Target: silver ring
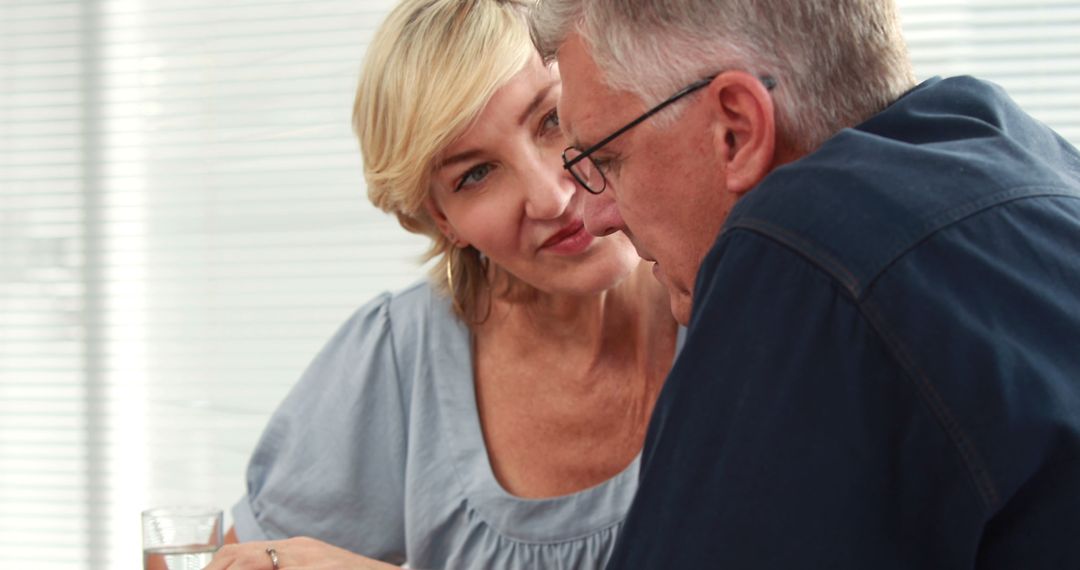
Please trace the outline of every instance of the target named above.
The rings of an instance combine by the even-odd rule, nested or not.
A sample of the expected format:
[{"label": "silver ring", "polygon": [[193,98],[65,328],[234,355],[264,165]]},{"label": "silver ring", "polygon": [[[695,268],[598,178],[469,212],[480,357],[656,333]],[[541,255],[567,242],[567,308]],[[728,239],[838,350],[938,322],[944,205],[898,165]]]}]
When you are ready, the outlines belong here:
[{"label": "silver ring", "polygon": [[274,547],[267,547],[265,551],[269,556],[274,570],[279,570],[279,561],[277,553]]}]

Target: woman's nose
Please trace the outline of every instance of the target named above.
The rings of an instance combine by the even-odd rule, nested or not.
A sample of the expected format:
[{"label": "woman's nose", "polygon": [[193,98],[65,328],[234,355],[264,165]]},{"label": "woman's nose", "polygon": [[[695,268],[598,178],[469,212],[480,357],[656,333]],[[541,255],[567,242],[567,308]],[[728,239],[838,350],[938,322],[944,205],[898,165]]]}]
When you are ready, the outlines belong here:
[{"label": "woman's nose", "polygon": [[526,215],[533,219],[545,220],[558,218],[565,212],[571,201],[576,189],[575,183],[559,162],[540,159],[548,157],[537,157],[525,182],[526,190]]}]

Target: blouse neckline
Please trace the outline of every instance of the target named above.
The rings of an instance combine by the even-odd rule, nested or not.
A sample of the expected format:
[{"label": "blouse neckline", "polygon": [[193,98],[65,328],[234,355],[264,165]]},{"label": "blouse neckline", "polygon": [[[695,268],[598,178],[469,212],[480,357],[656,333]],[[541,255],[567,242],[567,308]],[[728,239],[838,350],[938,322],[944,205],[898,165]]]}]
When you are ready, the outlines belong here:
[{"label": "blouse neckline", "polygon": [[[640,466],[641,452],[621,471],[612,477],[591,487],[570,494],[539,499],[518,497],[505,490],[495,477],[483,436],[476,398],[472,350],[472,335],[466,326],[452,314],[449,303],[442,301],[436,309],[443,312],[440,330],[433,331],[434,353],[444,357],[439,359],[447,369],[435,371],[440,408],[457,419],[446,423],[448,430],[447,437],[453,464],[465,493],[465,499],[476,514],[505,537],[522,542],[562,542],[583,538],[620,523],[624,519],[635,493]],[[441,300],[437,293],[433,293],[434,300]],[[449,381],[462,378],[468,381]]]}]

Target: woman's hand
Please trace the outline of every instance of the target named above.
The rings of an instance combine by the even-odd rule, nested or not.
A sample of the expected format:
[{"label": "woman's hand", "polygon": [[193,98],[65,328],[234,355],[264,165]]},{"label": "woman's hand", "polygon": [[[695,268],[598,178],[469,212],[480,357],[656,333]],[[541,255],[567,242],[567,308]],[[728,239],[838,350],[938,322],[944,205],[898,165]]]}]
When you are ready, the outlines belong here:
[{"label": "woman's hand", "polygon": [[277,570],[375,570],[398,569],[396,566],[368,558],[311,538],[300,537],[270,542],[251,542],[225,545],[216,554],[212,562],[203,570],[275,570],[268,548],[272,548],[277,556]]}]

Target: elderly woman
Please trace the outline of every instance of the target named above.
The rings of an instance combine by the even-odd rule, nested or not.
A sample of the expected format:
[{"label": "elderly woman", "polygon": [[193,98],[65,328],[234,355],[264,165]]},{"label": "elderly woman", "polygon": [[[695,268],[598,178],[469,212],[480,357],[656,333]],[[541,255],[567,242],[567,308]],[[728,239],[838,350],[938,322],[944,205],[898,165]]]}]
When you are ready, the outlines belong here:
[{"label": "elderly woman", "polygon": [[678,328],[670,313],[665,292],[622,234],[597,239],[582,224],[584,193],[560,165],[565,146],[555,110],[561,87],[556,69],[543,65],[527,36],[525,0],[404,0],[389,16],[371,43],[357,93],[353,122],[361,144],[370,197],[378,207],[394,213],[406,229],[432,238],[430,256],[437,260],[429,280],[375,299],[359,310],[330,341],[270,421],[248,468],[248,494],[234,507],[235,539],[249,542],[223,548],[209,568],[364,568],[406,563],[413,568],[599,568],[605,565],[636,487],[639,456],[651,410],[674,356]]}]

